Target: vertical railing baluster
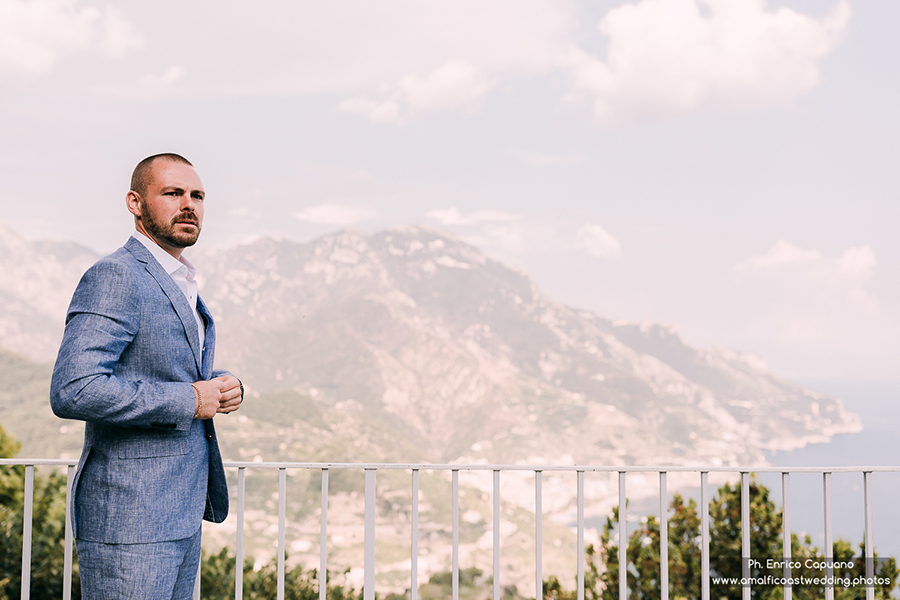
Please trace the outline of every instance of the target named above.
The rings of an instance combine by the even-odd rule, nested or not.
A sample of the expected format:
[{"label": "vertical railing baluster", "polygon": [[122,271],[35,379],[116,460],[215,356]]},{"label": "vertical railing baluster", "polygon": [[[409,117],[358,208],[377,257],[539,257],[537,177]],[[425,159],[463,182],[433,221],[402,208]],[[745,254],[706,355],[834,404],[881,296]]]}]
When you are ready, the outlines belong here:
[{"label": "vertical railing baluster", "polygon": [[[575,469],[577,480],[577,599],[584,600],[586,595],[585,502],[585,471],[590,470],[613,470],[618,473],[618,579],[620,600],[628,598],[628,547],[627,466],[618,468],[579,466],[561,469],[570,472]],[[277,468],[279,474],[277,563],[277,599],[284,600],[286,592],[286,472],[288,468],[320,469],[322,474],[322,500],[319,573],[319,600],[327,600],[327,525],[329,469],[307,463],[267,463],[264,468]],[[21,598],[31,597],[32,561],[34,556],[35,468],[46,464],[65,465],[64,461],[39,461],[35,464],[3,462],[24,467],[21,590]],[[375,600],[377,498],[376,493],[376,473],[379,465],[337,465],[343,468],[365,469],[365,552],[363,600]],[[653,467],[659,476],[660,598],[669,600],[671,579],[668,563],[669,525],[667,476],[669,467]],[[66,478],[63,581],[62,600],[71,600],[75,557],[72,504],[76,466],[67,464]],[[780,472],[782,477],[782,520],[783,598],[792,600],[792,562],[790,470],[764,469],[768,472]],[[709,471],[700,471],[701,599],[710,599],[710,506]],[[503,468],[495,466],[462,468],[493,471],[493,600],[502,600],[501,572],[502,517],[500,481]],[[231,465],[237,468],[235,599],[242,600],[246,502],[246,466]],[[405,468],[412,471],[412,490],[410,600],[418,600],[420,470],[413,465],[388,465],[390,469]],[[753,529],[750,471],[741,471],[740,499],[742,577],[754,576],[750,566]],[[452,570],[452,598],[460,599],[460,507],[459,468],[437,465],[435,469],[452,472]],[[825,577],[834,581],[833,473],[822,469],[808,469],[823,476],[824,546]],[[543,600],[543,547],[542,466],[526,466],[535,473],[535,600]],[[865,577],[870,579],[875,577],[872,470],[860,470],[863,476]],[[200,577],[202,565],[198,565],[194,598],[200,598]],[[825,599],[834,600],[834,583],[825,586]],[[866,586],[865,598],[873,600],[877,593],[873,586]],[[742,585],[742,598],[752,598],[752,586]],[[897,471],[893,468],[875,470]]]},{"label": "vertical railing baluster", "polygon": [[832,474],[826,471],[823,475],[823,492],[824,514],[824,548],[826,568],[825,571],[826,582],[825,586],[825,596],[826,600],[833,600],[834,596],[834,586],[827,583],[833,576],[833,567],[831,564],[833,557],[832,524],[832,509],[831,496]]},{"label": "vertical railing baluster", "polygon": [[[202,559],[198,564],[192,598],[195,600],[201,600],[201,583],[202,563]],[[201,530],[202,528],[202,522],[201,524]]]},{"label": "vertical railing baluster", "polygon": [[[741,571],[743,579],[751,577],[750,568],[750,532],[751,528],[750,517],[750,489],[749,484],[750,474],[747,472],[741,472],[741,534],[742,538],[741,553]],[[748,584],[742,586],[742,596],[743,600],[750,600],[751,596],[751,586]]]},{"label": "vertical railing baluster", "polygon": [[28,600],[30,596],[31,562],[32,544],[33,497],[34,489],[34,465],[26,465],[25,471],[24,490],[24,505],[23,526],[21,592],[21,596],[22,600]]},{"label": "vertical railing baluster", "polygon": [[244,527],[245,505],[245,479],[246,473],[244,467],[239,467],[237,477],[237,499],[236,522],[236,541],[235,564],[235,600],[242,600],[243,596],[243,574],[244,552]]},{"label": "vertical railing baluster", "polygon": [[578,559],[577,566],[577,600],[584,600],[585,596],[585,559],[584,536],[584,470],[577,470],[577,555]]},{"label": "vertical railing baluster", "polygon": [[452,587],[452,600],[459,600],[459,484],[458,477],[459,473],[458,469],[452,469],[452,575],[451,579]]},{"label": "vertical railing baluster", "polygon": [[494,600],[502,600],[500,590],[500,522],[501,518],[500,511],[500,471],[495,469],[493,472],[493,595]]},{"label": "vertical railing baluster", "polygon": [[535,473],[535,577],[535,600],[543,600],[542,560],[542,472],[538,469]]},{"label": "vertical railing baluster", "polygon": [[668,533],[667,492],[667,473],[662,470],[659,474],[660,502],[659,501],[660,512],[660,578],[661,600],[668,600],[669,593],[668,584]]},{"label": "vertical railing baluster", "polygon": [[411,600],[418,600],[418,544],[419,510],[419,469],[412,469],[412,507],[411,530]]},{"label": "vertical railing baluster", "polygon": [[285,544],[286,522],[286,468],[279,468],[279,512],[278,516],[277,565],[277,600],[284,600],[285,594]]},{"label": "vertical railing baluster", "polygon": [[71,600],[73,569],[73,534],[71,508],[72,491],[76,469],[75,465],[70,465],[67,467],[66,488],[64,553],[63,600]]},{"label": "vertical railing baluster", "polygon": [[[871,472],[863,472],[864,506],[864,516],[865,522],[864,527],[865,559],[865,575],[867,579],[873,579],[875,575],[874,552],[874,543],[873,534],[874,530],[873,515],[873,499],[871,485]],[[874,585],[866,586],[866,596],[867,600],[874,600]]]},{"label": "vertical railing baluster", "polygon": [[782,475],[782,507],[783,549],[783,558],[785,563],[783,571],[785,580],[784,591],[784,600],[792,600],[792,568],[791,564],[792,554],[792,548],[790,510],[790,473],[785,471]]},{"label": "vertical railing baluster", "polygon": [[375,532],[376,510],[376,469],[365,469],[365,526],[364,549],[364,600],[375,600]]},{"label": "vertical railing baluster", "polygon": [[708,485],[708,472],[701,472],[701,488],[700,492],[701,518],[701,600],[710,600],[710,567],[709,544],[709,508]]},{"label": "vertical railing baluster", "polygon": [[326,467],[321,470],[321,499],[320,522],[320,550],[318,579],[319,589],[319,600],[326,600],[328,579],[327,572],[327,524],[328,502],[329,471]]},{"label": "vertical railing baluster", "polygon": [[619,509],[619,520],[618,524],[619,532],[618,562],[619,568],[619,600],[627,600],[627,547],[628,543],[627,524],[627,510],[626,485],[626,472],[620,471],[618,475]]}]

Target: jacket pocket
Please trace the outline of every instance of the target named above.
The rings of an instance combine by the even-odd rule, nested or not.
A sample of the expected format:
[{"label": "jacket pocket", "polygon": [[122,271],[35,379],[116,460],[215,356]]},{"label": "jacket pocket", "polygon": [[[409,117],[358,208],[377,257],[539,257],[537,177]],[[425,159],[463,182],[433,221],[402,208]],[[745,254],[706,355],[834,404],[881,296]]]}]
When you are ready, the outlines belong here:
[{"label": "jacket pocket", "polygon": [[157,438],[135,438],[118,441],[118,459],[134,459],[184,455],[188,453],[188,436],[166,437]]}]

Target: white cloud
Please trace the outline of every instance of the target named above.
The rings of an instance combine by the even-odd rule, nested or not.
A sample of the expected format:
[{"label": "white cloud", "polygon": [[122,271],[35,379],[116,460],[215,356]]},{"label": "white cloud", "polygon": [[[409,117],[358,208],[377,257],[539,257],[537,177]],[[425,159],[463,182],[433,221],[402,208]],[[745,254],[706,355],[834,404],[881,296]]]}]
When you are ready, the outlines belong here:
[{"label": "white cloud", "polygon": [[[178,22],[167,21],[174,5],[165,3],[160,10],[81,6],[82,0],[0,0],[0,68],[31,72],[45,71],[67,53],[92,51],[116,58],[143,44],[131,23],[149,32],[139,68],[101,74],[121,78],[105,86],[137,93],[135,79],[152,86],[179,82],[178,93],[193,96],[329,95],[340,98],[336,108],[376,121],[398,123],[429,112],[476,112],[488,95],[510,83],[564,74],[571,77],[571,98],[591,101],[598,117],[607,119],[634,118],[680,113],[708,105],[747,108],[776,105],[810,89],[819,79],[820,62],[839,42],[850,18],[849,0],[840,0],[826,17],[815,19],[785,7],[767,10],[764,0],[642,0],[609,10],[594,36],[608,38],[605,57],[585,51],[577,3],[567,0],[460,0],[444,3],[411,0],[303,2],[272,0],[263,12],[251,3],[222,3],[200,0],[178,8]],[[520,155],[527,163],[541,165],[577,161],[580,156]],[[177,65],[191,77],[180,76],[168,65]]]},{"label": "white cloud", "polygon": [[483,232],[487,239],[487,245],[501,248],[512,251],[521,251],[526,249],[534,242],[533,229],[526,224],[520,223],[495,223],[484,225]]},{"label": "white cloud", "polygon": [[871,246],[865,245],[847,248],[839,257],[824,257],[820,251],[803,249],[781,240],[771,246],[766,254],[752,257],[733,266],[734,273],[754,274],[762,276],[773,273],[784,272],[796,273],[798,269],[809,274],[816,273],[819,280],[833,283],[853,279],[868,278],[872,273],[877,263],[875,251]]},{"label": "white cloud", "polygon": [[317,224],[322,224],[343,226],[347,226],[373,218],[377,214],[369,209],[332,204],[323,204],[309,207],[301,211],[293,214],[297,219]]},{"label": "white cloud", "polygon": [[384,86],[376,100],[363,96],[344,101],[339,106],[340,110],[362,113],[374,121],[399,121],[410,115],[422,112],[444,110],[459,110],[472,111],[476,109],[479,100],[495,85],[496,81],[484,75],[474,66],[464,61],[452,60],[423,77],[408,75],[402,78],[397,84]]},{"label": "white cloud", "polygon": [[[170,24],[167,10],[142,11],[141,28],[154,34],[147,45],[158,65],[183,64],[191,75],[185,94],[224,95],[278,95],[317,94],[338,95],[341,109],[360,112],[374,119],[392,120],[429,110],[476,110],[482,97],[504,78],[537,75],[554,67],[578,28],[574,4],[567,0],[455,0],[451,2],[424,2],[417,0],[298,2],[287,0],[270,0],[263,11],[254,3],[224,3],[211,0],[197,0],[183,6],[168,0],[161,0],[169,11],[177,9],[178,21]],[[178,44],[167,43],[169,36],[177,38]]]},{"label": "white cloud", "polygon": [[575,240],[576,246],[586,251],[593,256],[603,258],[615,258],[621,255],[621,247],[617,238],[610,234],[601,226],[597,224],[586,223],[578,229]]},{"label": "white cloud", "polygon": [[167,87],[175,84],[185,74],[185,68],[174,64],[161,75],[155,75],[149,74],[142,77],[139,81],[140,85],[155,87]]},{"label": "white cloud", "polygon": [[840,0],[828,15],[818,21],[786,7],[768,11],[763,0],[644,0],[610,10],[599,24],[599,31],[609,39],[605,62],[573,45],[564,61],[571,75],[575,92],[571,98],[589,98],[593,103],[596,116],[601,119],[638,118],[683,113],[705,105],[742,109],[773,106],[791,99],[813,87],[819,80],[819,61],[839,43],[851,16],[848,0]]},{"label": "white cloud", "polygon": [[141,48],[143,44],[143,38],[137,34],[129,21],[125,19],[119,11],[111,6],[107,6],[101,19],[101,26],[102,32],[100,46],[106,54],[114,58],[122,58],[129,50]]},{"label": "white cloud", "polygon": [[463,215],[455,205],[447,209],[437,209],[429,211],[426,216],[437,221],[446,226],[453,225],[471,225],[483,223],[498,223],[509,222],[519,220],[522,216],[495,210],[482,210],[476,211]]},{"label": "white cloud", "polygon": [[750,257],[745,261],[734,266],[733,269],[738,272],[745,271],[754,271],[771,267],[792,263],[801,263],[820,260],[822,254],[815,250],[805,250],[790,244],[782,240],[778,240],[768,251],[765,255]]},{"label": "white cloud", "polygon": [[[72,60],[80,80],[103,78],[103,89],[119,92],[144,93],[134,85],[144,73],[158,75],[171,65],[181,65],[190,76],[180,80],[176,93],[189,97],[327,95],[341,110],[361,113],[371,119],[396,122],[431,111],[476,112],[487,94],[505,80],[540,75],[554,68],[579,26],[572,0],[456,0],[447,3],[410,0],[302,2],[271,0],[263,11],[254,3],[226,3],[204,0],[183,3],[161,0],[152,7],[134,3],[113,3],[118,9],[84,8],[81,4],[91,0],[0,0],[0,67],[7,61],[19,68],[44,69],[70,49],[92,47],[111,56],[120,55],[137,42],[128,23],[138,24],[145,37],[145,50],[132,69],[98,71]],[[55,16],[56,22],[39,13],[42,6]]]},{"label": "white cloud", "polygon": [[869,276],[876,266],[876,259],[874,250],[868,245],[863,246],[850,248],[844,252],[838,260],[838,265],[841,272],[850,274],[857,273]]},{"label": "white cloud", "polygon": [[875,250],[867,245],[850,247],[838,256],[827,256],[816,250],[804,250],[781,240],[772,246],[766,254],[749,258],[733,267],[735,282],[742,295],[742,301],[753,306],[754,323],[789,342],[812,342],[832,336],[835,331],[853,328],[858,323],[860,327],[881,313],[878,298],[867,289],[877,263]]},{"label": "white cloud", "polygon": [[481,225],[478,232],[461,236],[463,240],[484,250],[491,251],[499,251],[503,254],[509,253],[516,255],[531,251],[541,251],[553,238],[553,230],[543,225],[519,221],[509,221],[507,222],[488,222]]},{"label": "white cloud", "polygon": [[436,209],[428,212],[426,217],[436,220],[443,226],[460,231],[460,238],[469,243],[487,251],[499,251],[501,255],[516,255],[520,253],[534,251],[544,247],[553,239],[553,230],[542,223],[529,222],[522,215],[491,209],[463,213],[455,205],[445,209]]},{"label": "white cloud", "polygon": [[77,0],[0,0],[0,68],[5,67],[17,71],[36,73],[49,70],[62,54],[76,50],[99,49],[101,53],[114,58],[121,58],[127,50],[140,46],[141,40],[133,31],[131,26],[116,9],[109,7],[102,11],[92,7],[77,7]]}]

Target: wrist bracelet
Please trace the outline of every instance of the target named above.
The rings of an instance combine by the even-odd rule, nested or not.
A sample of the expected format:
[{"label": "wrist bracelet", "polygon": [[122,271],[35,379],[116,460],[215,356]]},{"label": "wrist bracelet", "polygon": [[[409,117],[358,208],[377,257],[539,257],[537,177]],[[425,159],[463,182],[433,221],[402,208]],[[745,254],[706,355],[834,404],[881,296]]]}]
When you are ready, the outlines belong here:
[{"label": "wrist bracelet", "polygon": [[196,393],[197,397],[197,404],[195,412],[193,418],[198,420],[202,406],[202,395],[199,389],[192,383],[191,386]]}]

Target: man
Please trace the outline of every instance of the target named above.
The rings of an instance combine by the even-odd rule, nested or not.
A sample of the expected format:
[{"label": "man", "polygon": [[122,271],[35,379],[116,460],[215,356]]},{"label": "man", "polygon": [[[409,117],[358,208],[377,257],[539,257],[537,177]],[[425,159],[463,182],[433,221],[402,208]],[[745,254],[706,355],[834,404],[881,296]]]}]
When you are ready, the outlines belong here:
[{"label": "man", "polygon": [[81,279],[69,307],[64,335],[51,381],[51,406],[58,417],[86,420],[84,445],[73,487],[72,515],[80,568],[83,598],[190,599],[199,563],[201,520],[223,522],[229,506],[223,467],[212,418],[239,409],[244,387],[231,373],[213,369],[215,329],[207,307],[198,297],[194,266],[181,256],[183,249],[196,243],[202,227],[205,196],[200,178],[189,161],[174,153],[150,156],[136,166],[125,204],[134,217],[135,232],[123,247],[94,264]]}]

